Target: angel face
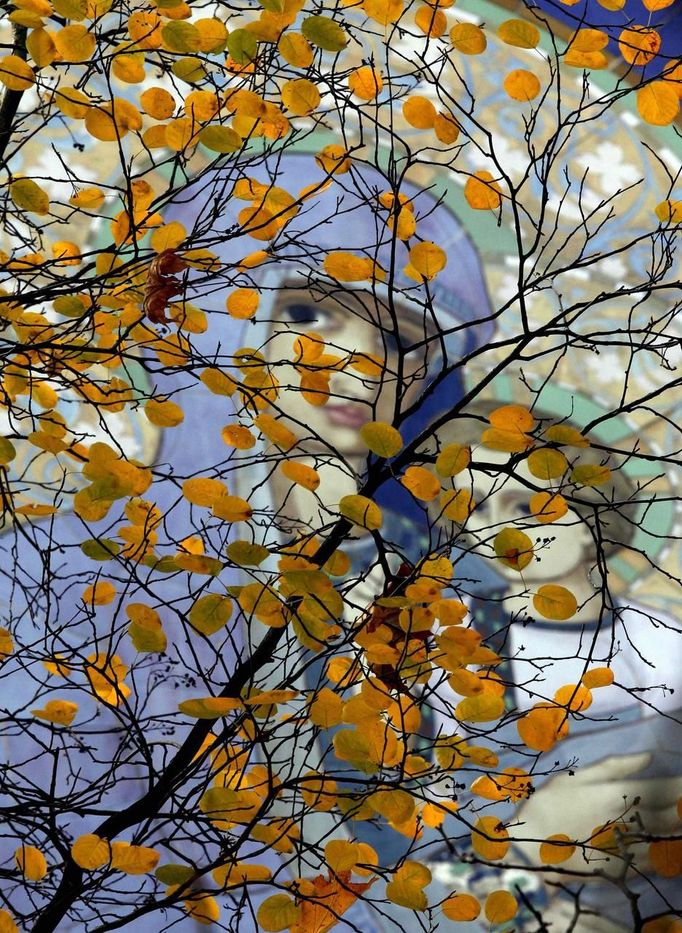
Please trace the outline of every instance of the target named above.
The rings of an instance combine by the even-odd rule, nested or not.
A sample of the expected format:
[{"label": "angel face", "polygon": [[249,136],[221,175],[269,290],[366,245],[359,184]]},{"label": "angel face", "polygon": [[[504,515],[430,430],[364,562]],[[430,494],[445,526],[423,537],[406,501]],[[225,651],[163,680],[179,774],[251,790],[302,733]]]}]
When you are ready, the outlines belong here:
[{"label": "angel face", "polygon": [[[280,392],[277,404],[285,415],[286,424],[300,437],[307,437],[310,449],[335,451],[343,456],[366,455],[367,449],[359,437],[359,429],[369,420],[393,422],[397,400],[403,410],[414,402],[425,385],[429,344],[433,345],[433,333],[416,314],[398,309],[401,350],[396,337],[396,324],[389,313],[372,295],[358,291],[320,298],[307,290],[284,287],[275,304],[270,335],[265,348],[265,354],[280,383]],[[294,340],[305,333],[319,335],[325,342],[325,355],[337,357],[339,361],[329,380],[330,400],[319,406],[310,404],[300,392],[301,374],[290,361],[295,360]],[[364,373],[346,362],[352,354],[385,362],[385,372],[380,375]]]},{"label": "angel face", "polygon": [[[529,499],[540,482],[531,474],[525,464],[520,464],[517,470],[520,479],[508,477],[503,473],[493,476],[477,470],[473,475],[473,484],[471,490],[476,507],[467,522],[465,530],[475,550],[485,556],[490,556],[490,544],[497,533],[505,527],[513,526],[528,535],[534,543],[535,557],[523,571],[523,579],[528,583],[560,582],[584,568],[585,575],[594,562],[594,544],[588,528],[576,513],[570,510],[559,520],[546,524],[538,522],[531,514]],[[477,458],[493,463],[506,464],[510,455],[480,447]],[[495,569],[507,579],[520,582],[519,572],[497,560]],[[524,485],[523,480],[528,481],[531,485]]]}]

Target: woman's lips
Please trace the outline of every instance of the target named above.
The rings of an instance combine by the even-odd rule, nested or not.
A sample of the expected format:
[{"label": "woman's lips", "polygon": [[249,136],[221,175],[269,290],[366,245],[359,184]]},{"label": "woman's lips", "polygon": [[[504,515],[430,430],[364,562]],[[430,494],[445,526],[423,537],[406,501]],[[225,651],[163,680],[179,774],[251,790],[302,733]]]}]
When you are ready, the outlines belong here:
[{"label": "woman's lips", "polygon": [[355,405],[326,405],[325,410],[330,422],[335,425],[349,427],[358,429],[369,420],[367,413],[363,407]]}]

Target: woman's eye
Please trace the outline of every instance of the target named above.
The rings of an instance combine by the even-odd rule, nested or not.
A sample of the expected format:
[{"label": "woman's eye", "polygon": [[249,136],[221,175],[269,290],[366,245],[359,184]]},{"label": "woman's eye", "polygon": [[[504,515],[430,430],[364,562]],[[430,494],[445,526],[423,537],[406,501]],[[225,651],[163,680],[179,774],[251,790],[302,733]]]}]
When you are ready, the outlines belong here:
[{"label": "woman's eye", "polygon": [[334,314],[319,305],[311,303],[294,303],[285,307],[283,314],[284,319],[306,328],[311,326],[323,336],[332,331],[335,325],[335,319]]},{"label": "woman's eye", "polygon": [[515,513],[523,515],[525,517],[531,516],[531,510],[529,504],[526,502],[518,502],[513,505],[513,509],[512,509]]},{"label": "woman's eye", "polygon": [[288,305],[283,309],[282,316],[289,319],[296,324],[311,324],[315,323],[319,320],[320,310],[316,305],[305,303],[293,303]]},{"label": "woman's eye", "polygon": [[381,334],[379,337],[379,342],[383,351],[385,349],[386,354],[399,354],[399,346],[398,341],[395,335],[391,333],[383,333],[383,339]]}]

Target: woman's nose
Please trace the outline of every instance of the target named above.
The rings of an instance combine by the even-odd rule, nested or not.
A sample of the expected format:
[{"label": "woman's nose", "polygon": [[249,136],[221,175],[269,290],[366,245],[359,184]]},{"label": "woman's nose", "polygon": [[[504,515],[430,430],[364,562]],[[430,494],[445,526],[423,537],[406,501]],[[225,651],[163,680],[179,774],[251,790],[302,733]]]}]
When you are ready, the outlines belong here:
[{"label": "woman's nose", "polygon": [[380,390],[383,392],[387,391],[387,387],[382,385],[381,380],[364,375],[348,365],[344,370],[333,374],[330,381],[330,387],[333,396],[353,401],[372,403],[378,398]]}]

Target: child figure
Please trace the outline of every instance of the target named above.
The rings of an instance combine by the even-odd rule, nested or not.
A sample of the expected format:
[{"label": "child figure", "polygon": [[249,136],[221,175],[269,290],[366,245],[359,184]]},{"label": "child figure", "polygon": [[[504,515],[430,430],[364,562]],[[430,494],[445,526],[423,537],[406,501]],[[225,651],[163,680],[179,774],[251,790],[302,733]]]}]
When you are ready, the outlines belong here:
[{"label": "child figure", "polygon": [[[496,804],[493,811],[508,823],[513,844],[505,863],[527,868],[526,878],[542,868],[538,844],[553,834],[566,834],[571,840],[590,840],[596,828],[610,821],[623,823],[633,834],[679,834],[680,820],[675,806],[682,795],[682,710],[679,699],[682,626],[677,620],[621,597],[612,600],[599,584],[593,506],[600,502],[600,530],[605,565],[620,548],[628,546],[638,522],[634,505],[608,507],[609,498],[621,503],[636,500],[635,488],[624,470],[614,470],[610,486],[600,493],[582,486],[575,495],[588,503],[551,523],[541,523],[528,507],[532,492],[549,486],[531,473],[525,460],[514,467],[513,476],[504,471],[511,455],[486,447],[480,440],[488,412],[502,404],[499,400],[466,410],[476,417],[453,420],[440,435],[442,443],[472,444],[472,462],[478,467],[456,484],[470,491],[476,506],[461,530],[467,548],[495,564],[497,583],[488,583],[470,598],[471,624],[503,661],[495,669],[507,686],[506,697],[512,722],[490,732],[495,748],[503,749],[495,773],[517,766],[533,774],[534,792],[515,805]],[[682,910],[679,884],[656,875],[648,859],[648,843],[626,843],[612,852],[577,849],[555,875],[543,873],[544,885],[529,884],[528,898],[551,929],[581,933],[623,933],[633,929],[632,896],[643,917]],[[608,665],[614,671],[614,685],[592,691],[592,704],[569,717],[568,736],[544,753],[535,754],[521,743],[514,719],[538,703],[551,702],[562,686],[579,683],[587,669]],[[498,532],[510,526],[527,534],[533,543],[534,557],[522,572],[495,558],[491,543]],[[575,595],[578,610],[566,621],[549,621],[533,609],[532,596],[545,584],[559,584]],[[448,685],[438,686],[435,731],[451,732],[450,711],[461,699]],[[502,868],[471,873],[480,894],[501,887]],[[585,450],[562,448],[571,464],[590,458]],[[436,870],[441,879],[449,875],[446,861]],[[528,916],[529,929],[536,929],[537,917]],[[579,410],[579,398],[570,407]]]}]

